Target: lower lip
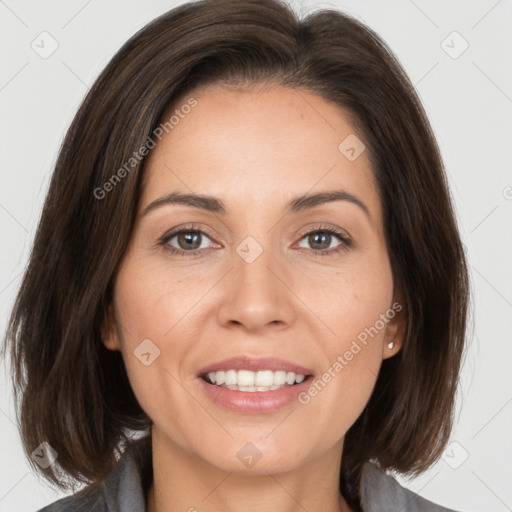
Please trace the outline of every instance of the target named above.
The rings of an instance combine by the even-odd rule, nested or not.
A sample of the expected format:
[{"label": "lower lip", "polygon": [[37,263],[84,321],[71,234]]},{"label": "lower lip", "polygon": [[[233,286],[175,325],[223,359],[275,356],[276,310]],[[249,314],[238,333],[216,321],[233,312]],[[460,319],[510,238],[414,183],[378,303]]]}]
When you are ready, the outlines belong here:
[{"label": "lower lip", "polygon": [[199,382],[208,397],[223,407],[232,411],[243,413],[264,413],[276,411],[288,405],[297,399],[298,395],[309,387],[312,376],[308,376],[304,381],[298,384],[271,391],[255,392],[244,392],[230,389],[208,383],[200,377],[198,377]]}]

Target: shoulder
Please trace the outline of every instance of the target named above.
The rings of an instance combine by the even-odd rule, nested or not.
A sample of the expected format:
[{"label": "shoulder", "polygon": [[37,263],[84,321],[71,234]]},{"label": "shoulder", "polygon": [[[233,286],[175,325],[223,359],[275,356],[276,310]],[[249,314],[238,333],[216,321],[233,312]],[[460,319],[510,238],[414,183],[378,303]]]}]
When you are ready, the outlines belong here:
[{"label": "shoulder", "polygon": [[457,512],[455,511],[438,505],[401,486],[396,479],[382,471],[377,465],[368,462],[364,464],[362,472],[360,489],[362,506],[364,512],[395,512],[400,509],[403,512]]},{"label": "shoulder", "polygon": [[147,472],[151,469],[150,460],[150,445],[147,440],[139,440],[130,444],[102,482],[91,484],[73,495],[65,497],[37,511],[38,512],[118,512],[126,510],[133,512],[143,512],[145,508],[145,487],[147,479],[152,476]]},{"label": "shoulder", "polygon": [[73,495],[62,498],[39,510],[36,512],[109,512],[101,489],[97,487],[88,487]]}]

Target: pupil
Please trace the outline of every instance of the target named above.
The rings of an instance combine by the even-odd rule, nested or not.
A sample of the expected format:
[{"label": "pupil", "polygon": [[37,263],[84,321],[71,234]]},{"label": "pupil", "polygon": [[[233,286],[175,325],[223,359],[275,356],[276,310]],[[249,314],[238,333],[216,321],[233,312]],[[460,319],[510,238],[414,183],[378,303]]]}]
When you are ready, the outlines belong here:
[{"label": "pupil", "polygon": [[326,246],[324,243],[324,247],[314,247],[314,245],[318,243],[322,244],[317,240],[321,237],[323,237],[325,243],[325,239],[329,240],[330,234],[325,232],[321,232],[310,236],[310,242],[313,247],[319,249],[324,249],[328,248],[330,244],[328,242]]},{"label": "pupil", "polygon": [[[201,235],[198,233],[189,233],[183,234],[183,233],[179,235],[179,242],[180,246],[191,249],[195,249],[199,247],[200,247],[199,236]],[[186,242],[182,244],[182,242]]]}]

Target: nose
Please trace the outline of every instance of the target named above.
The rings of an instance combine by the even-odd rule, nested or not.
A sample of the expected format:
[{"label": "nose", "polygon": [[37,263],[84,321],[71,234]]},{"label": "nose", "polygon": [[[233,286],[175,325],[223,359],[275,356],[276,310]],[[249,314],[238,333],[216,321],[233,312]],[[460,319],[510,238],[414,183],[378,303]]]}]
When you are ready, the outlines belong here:
[{"label": "nose", "polygon": [[291,286],[289,273],[284,270],[283,265],[278,265],[277,261],[270,249],[265,249],[254,261],[248,262],[236,252],[233,253],[233,269],[223,281],[223,287],[217,314],[219,324],[225,327],[241,326],[248,332],[256,333],[268,329],[280,330],[289,327],[295,319],[294,295]]}]

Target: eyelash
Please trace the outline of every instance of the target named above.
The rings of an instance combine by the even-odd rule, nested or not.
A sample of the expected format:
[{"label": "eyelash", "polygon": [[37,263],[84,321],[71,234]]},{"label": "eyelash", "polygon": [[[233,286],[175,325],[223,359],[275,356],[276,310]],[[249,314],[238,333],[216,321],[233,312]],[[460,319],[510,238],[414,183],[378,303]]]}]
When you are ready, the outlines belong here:
[{"label": "eyelash", "polygon": [[[333,256],[351,247],[352,242],[350,238],[342,231],[332,227],[320,226],[303,234],[302,233],[300,240],[304,239],[307,236],[316,233],[322,233],[336,236],[342,242],[339,246],[333,249],[311,249],[316,256]],[[168,245],[169,241],[176,236],[183,233],[199,233],[206,236],[211,239],[215,238],[211,234],[204,230],[198,228],[193,225],[189,225],[166,234],[158,241],[158,246],[162,246],[171,253],[181,256],[194,256],[205,250],[203,249],[197,249],[194,251],[184,251]]]}]

